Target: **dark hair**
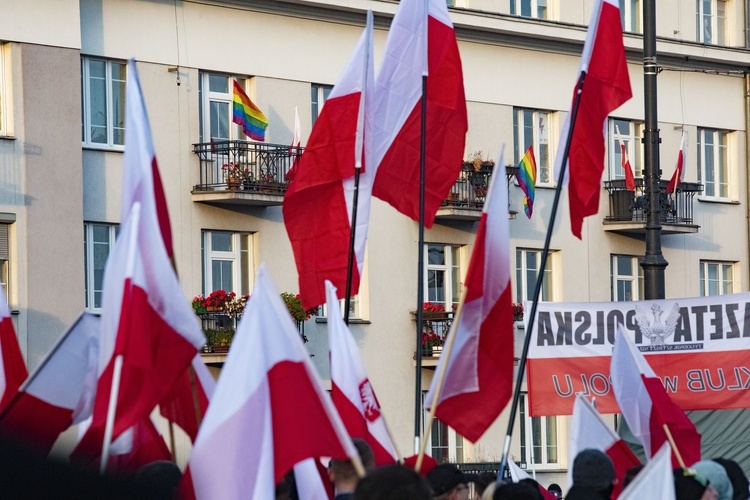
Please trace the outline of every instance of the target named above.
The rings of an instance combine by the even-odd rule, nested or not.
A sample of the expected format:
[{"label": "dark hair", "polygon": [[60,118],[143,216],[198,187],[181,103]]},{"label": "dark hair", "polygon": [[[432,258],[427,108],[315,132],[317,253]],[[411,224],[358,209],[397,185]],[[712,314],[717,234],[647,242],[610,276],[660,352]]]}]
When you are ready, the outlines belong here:
[{"label": "dark hair", "polygon": [[479,474],[475,483],[475,489],[479,496],[481,496],[489,485],[493,483],[497,480],[497,475],[493,472],[484,472]]},{"label": "dark hair", "polygon": [[429,500],[431,496],[431,491],[423,478],[412,469],[396,464],[381,467],[375,470],[359,481],[352,497],[353,500]]},{"label": "dark hair", "polygon": [[625,473],[623,479],[622,486],[623,490],[637,475],[645,466],[642,464],[638,464],[629,468]]},{"label": "dark hair", "polygon": [[[329,467],[335,474],[338,479],[348,480],[356,477],[357,473],[350,459],[340,460],[331,459],[329,463]],[[367,470],[374,468],[374,454],[369,444],[364,440],[360,438],[352,438],[353,442],[362,462],[363,466]]]},{"label": "dark hair", "polygon": [[538,488],[525,480],[517,483],[508,483],[498,485],[493,495],[493,500],[542,500],[544,498]]}]

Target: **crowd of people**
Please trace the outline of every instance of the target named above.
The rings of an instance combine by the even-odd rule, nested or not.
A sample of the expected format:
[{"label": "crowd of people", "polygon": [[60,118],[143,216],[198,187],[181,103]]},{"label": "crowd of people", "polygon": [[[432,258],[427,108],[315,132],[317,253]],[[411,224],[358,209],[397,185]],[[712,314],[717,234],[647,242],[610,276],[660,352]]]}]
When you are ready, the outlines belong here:
[{"label": "crowd of people", "polygon": [[[610,499],[619,481],[612,461],[604,452],[594,449],[583,450],[573,459],[572,482],[565,496],[559,484],[553,483],[546,488],[531,478],[514,482],[509,479],[498,482],[496,473],[468,474],[452,464],[437,464],[428,455],[417,474],[413,457],[402,465],[396,464],[375,468],[370,448],[363,440],[354,440],[368,474],[360,480],[350,461],[332,460],[328,467],[328,475],[335,492],[335,500],[429,500],[548,500],[553,499],[578,500]],[[673,476],[677,500],[745,500],[750,499],[748,479],[740,466],[732,460],[719,458],[699,462],[687,469],[674,469]],[[297,498],[293,474],[290,473],[277,487],[277,500],[293,500]],[[629,469],[622,480],[623,489],[636,477],[644,466],[640,465]]]}]

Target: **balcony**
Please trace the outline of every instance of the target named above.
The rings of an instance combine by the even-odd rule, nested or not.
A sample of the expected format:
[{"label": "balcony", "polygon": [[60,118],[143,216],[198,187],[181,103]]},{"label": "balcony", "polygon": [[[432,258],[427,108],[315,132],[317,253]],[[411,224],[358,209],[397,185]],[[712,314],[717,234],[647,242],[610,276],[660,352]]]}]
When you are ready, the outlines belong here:
[{"label": "balcony", "polygon": [[[437,366],[444,344],[454,318],[454,311],[445,311],[433,312],[423,311],[423,326],[422,367],[433,369]],[[412,312],[413,319],[416,321],[416,313]],[[413,358],[416,360],[416,353]]]},{"label": "balcony", "polygon": [[[469,221],[478,221],[481,215],[491,177],[495,168],[494,163],[485,161],[478,170],[472,162],[463,162],[461,171],[447,198],[443,202],[436,215],[436,221],[446,220]],[[506,176],[508,184],[518,171],[518,166],[507,166]],[[514,218],[516,211],[509,211],[510,218]]]},{"label": "balcony", "polygon": [[[259,143],[247,141],[235,140],[193,144],[194,152],[200,158],[200,172],[199,183],[194,186],[192,192],[193,201],[211,204],[249,205],[256,206],[281,206],[289,182],[293,173],[293,166],[302,154],[304,148],[292,147],[285,145]],[[231,164],[238,166],[243,173],[243,179],[229,178],[222,166]]]},{"label": "balcony", "polygon": [[[644,182],[643,178],[637,178],[635,191],[630,191],[626,189],[624,180],[605,181],[604,186],[609,194],[609,215],[605,216],[603,223],[606,231],[641,239],[645,239],[645,227],[649,204],[649,200],[644,191]],[[677,188],[675,193],[667,193],[666,188],[668,184],[668,180],[660,180],[658,201],[660,205],[660,222],[663,235],[697,233],[699,226],[694,224],[693,215],[694,199],[695,195],[703,191],[703,184],[682,182]]]}]

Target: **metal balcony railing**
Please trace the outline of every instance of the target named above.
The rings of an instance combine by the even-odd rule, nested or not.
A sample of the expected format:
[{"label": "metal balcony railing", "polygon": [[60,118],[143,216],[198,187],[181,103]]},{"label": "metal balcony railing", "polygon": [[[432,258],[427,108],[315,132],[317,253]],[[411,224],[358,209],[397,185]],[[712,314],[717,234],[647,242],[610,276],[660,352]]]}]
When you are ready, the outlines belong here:
[{"label": "metal balcony railing", "polygon": [[471,162],[464,162],[458,178],[447,197],[441,206],[450,207],[476,209],[481,210],[486,197],[490,179],[494,169],[494,162],[483,162],[477,170]]},{"label": "metal balcony railing", "polygon": [[[228,140],[194,144],[194,152],[200,158],[200,173],[199,182],[193,189],[198,190],[211,190],[226,189],[260,193],[283,195],[294,173],[295,164],[301,156],[304,148],[237,140]],[[238,179],[227,174],[232,170],[224,167],[231,165],[238,166],[237,170],[242,171],[242,178]]]},{"label": "metal balcony railing", "polygon": [[[618,222],[646,222],[650,200],[645,191],[645,184],[643,178],[636,178],[635,191],[629,191],[625,186],[625,180],[604,181],[604,187],[609,193],[610,206],[609,215],[605,216],[605,221]],[[658,202],[660,206],[660,223],[675,225],[694,225],[693,218],[694,211],[693,204],[695,195],[703,191],[703,184],[684,182],[678,185],[675,193],[667,193],[666,189],[668,184],[668,180],[659,180]]]}]

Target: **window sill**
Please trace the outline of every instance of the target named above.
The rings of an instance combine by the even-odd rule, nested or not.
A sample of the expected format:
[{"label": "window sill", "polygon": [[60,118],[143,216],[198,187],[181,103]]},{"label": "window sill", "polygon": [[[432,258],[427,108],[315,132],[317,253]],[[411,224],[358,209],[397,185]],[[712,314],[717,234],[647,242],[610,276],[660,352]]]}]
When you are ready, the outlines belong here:
[{"label": "window sill", "polygon": [[0,140],[4,140],[15,141],[16,139],[17,138],[13,135],[5,135],[0,133]]},{"label": "window sill", "polygon": [[120,146],[114,147],[115,146],[98,145],[82,144],[82,150],[102,151],[107,152],[124,153],[124,146]]},{"label": "window sill", "polygon": [[741,202],[725,198],[702,197],[700,196],[696,198],[700,202],[712,203],[725,204],[736,205],[740,205]]},{"label": "window sill", "polygon": [[[361,319],[357,318],[350,318],[349,323],[350,325],[355,324],[371,324],[370,320]],[[315,320],[316,323],[327,323],[327,317],[316,317]]]}]

